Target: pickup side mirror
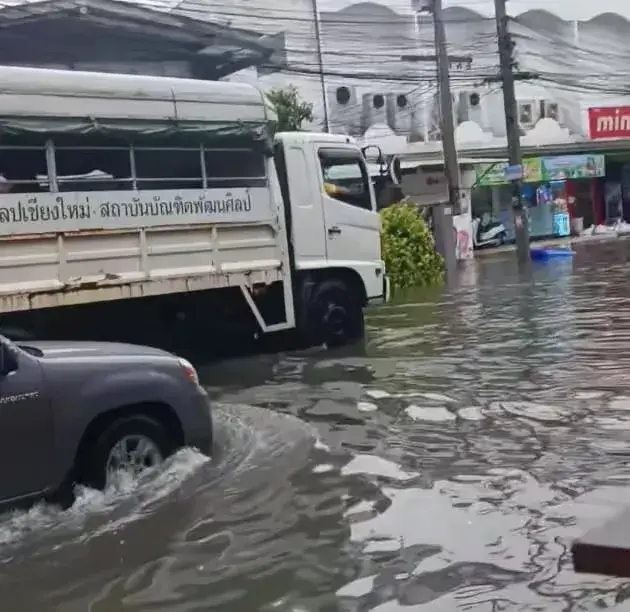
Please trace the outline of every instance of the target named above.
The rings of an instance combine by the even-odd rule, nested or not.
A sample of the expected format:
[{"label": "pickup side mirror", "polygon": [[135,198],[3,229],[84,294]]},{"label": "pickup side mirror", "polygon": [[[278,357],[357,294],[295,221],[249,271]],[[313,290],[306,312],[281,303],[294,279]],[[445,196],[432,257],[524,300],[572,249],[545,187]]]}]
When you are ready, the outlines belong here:
[{"label": "pickup side mirror", "polygon": [[18,369],[18,356],[12,344],[6,341],[0,341],[0,377],[4,377]]}]

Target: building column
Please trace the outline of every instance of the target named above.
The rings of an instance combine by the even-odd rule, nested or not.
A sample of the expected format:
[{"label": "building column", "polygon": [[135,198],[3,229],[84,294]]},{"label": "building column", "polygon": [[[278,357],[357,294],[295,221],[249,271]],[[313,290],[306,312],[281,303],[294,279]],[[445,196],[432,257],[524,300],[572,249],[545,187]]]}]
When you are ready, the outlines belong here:
[{"label": "building column", "polygon": [[599,225],[605,223],[605,214],[603,210],[603,186],[601,180],[596,178],[591,178],[591,194],[593,218],[594,225]]}]

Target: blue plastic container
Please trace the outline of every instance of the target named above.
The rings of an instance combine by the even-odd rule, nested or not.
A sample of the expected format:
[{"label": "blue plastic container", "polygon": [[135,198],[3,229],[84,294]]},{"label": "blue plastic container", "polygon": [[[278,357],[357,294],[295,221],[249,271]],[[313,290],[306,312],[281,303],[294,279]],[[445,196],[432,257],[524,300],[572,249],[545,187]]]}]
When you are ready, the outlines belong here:
[{"label": "blue plastic container", "polygon": [[531,247],[530,250],[531,260],[545,260],[554,258],[571,257],[576,253],[572,249],[560,247]]}]

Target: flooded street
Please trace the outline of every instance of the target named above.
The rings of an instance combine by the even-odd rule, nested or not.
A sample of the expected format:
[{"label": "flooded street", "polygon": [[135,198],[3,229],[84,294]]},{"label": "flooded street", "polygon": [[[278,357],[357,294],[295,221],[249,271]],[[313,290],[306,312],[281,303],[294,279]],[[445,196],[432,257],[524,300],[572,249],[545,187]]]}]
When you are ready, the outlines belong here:
[{"label": "flooded street", "polygon": [[573,574],[569,548],[571,540],[630,502],[630,243],[619,244],[580,247],[574,261],[563,259],[533,266],[529,273],[518,273],[513,252],[478,262],[451,293],[433,289],[371,313],[367,346],[339,353],[272,355],[201,367],[199,371],[216,403],[217,451],[212,462],[191,450],[181,451],[158,477],[114,495],[83,491],[74,507],[64,513],[44,506],[0,518],[0,592],[3,612],[30,610],[73,612],[166,611],[277,612],[544,611],[630,610],[630,584],[619,580]]}]

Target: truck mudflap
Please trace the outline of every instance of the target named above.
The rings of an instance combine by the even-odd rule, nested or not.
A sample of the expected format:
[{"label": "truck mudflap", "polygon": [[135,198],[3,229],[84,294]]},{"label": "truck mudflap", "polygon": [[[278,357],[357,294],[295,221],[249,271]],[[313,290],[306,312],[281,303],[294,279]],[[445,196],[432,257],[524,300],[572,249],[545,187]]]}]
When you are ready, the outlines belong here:
[{"label": "truck mudflap", "polygon": [[384,304],[390,301],[391,293],[391,285],[389,277],[386,275],[384,275],[383,280],[383,290],[382,295],[368,298],[368,305],[373,305]]}]

